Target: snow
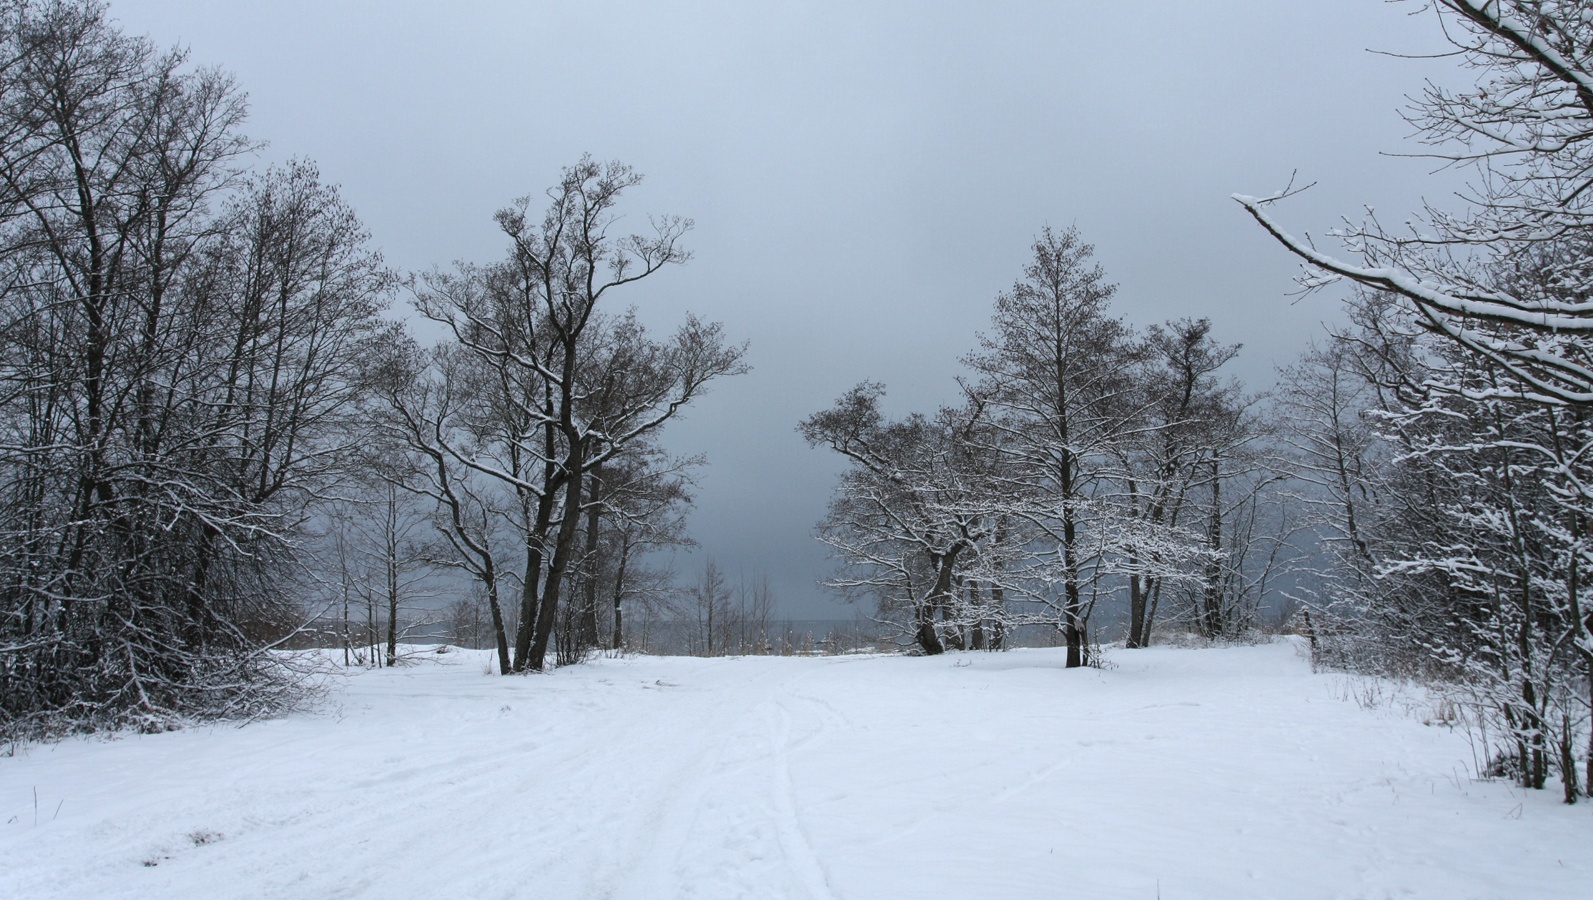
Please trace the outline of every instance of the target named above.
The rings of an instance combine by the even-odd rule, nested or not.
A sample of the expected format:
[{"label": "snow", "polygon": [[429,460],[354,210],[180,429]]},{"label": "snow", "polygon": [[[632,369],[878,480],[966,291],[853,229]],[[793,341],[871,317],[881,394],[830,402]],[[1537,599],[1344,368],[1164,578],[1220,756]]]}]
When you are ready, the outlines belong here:
[{"label": "snow", "polygon": [[1559,804],[1557,791],[1533,792],[1468,779],[1473,753],[1463,733],[1424,722],[1422,693],[1311,671],[1291,643],[1225,649],[1113,651],[1108,670],[1064,670],[1061,650],[884,657],[605,660],[536,677],[487,676],[485,655],[455,651],[397,671],[358,672],[336,683],[321,711],[252,724],[26,747],[0,763],[0,897],[935,898],[1518,898],[1586,897],[1593,882],[1593,808]]}]

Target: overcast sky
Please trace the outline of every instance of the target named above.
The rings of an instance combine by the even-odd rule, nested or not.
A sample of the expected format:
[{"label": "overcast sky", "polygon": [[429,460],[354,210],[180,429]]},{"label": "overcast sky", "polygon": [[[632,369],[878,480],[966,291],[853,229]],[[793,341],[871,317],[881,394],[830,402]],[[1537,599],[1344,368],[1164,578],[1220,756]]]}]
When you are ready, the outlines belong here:
[{"label": "overcast sky", "polygon": [[1425,54],[1444,49],[1432,14],[1382,0],[1029,0],[1025,2],[599,2],[595,0],[236,0],[111,0],[125,30],[189,48],[195,62],[229,69],[250,97],[249,135],[269,142],[264,161],[309,157],[357,210],[394,268],[413,272],[456,260],[493,261],[506,251],[490,215],[517,196],[539,194],[584,153],[630,163],[647,178],[622,204],[639,225],[650,212],[694,218],[693,261],[620,294],[661,330],[692,310],[750,343],[751,374],[716,385],[666,437],[672,449],[708,454],[691,531],[730,575],[768,573],[789,616],[850,617],[815,585],[832,567],[813,537],[840,463],[800,441],[794,425],[864,378],[886,383],[892,411],[929,410],[954,397],[960,357],[973,348],[995,295],[1018,277],[1040,228],[1078,226],[1118,289],[1116,313],[1139,326],[1182,316],[1212,318],[1217,338],[1246,345],[1233,372],[1258,390],[1338,313],[1335,295],[1289,298],[1295,266],[1228,196],[1268,193],[1297,178],[1318,185],[1279,211],[1293,231],[1319,233],[1370,205],[1396,223],[1427,200],[1442,204],[1455,183],[1423,161],[1386,155],[1415,150],[1399,111],[1427,77],[1453,81],[1454,62],[1373,53]]}]

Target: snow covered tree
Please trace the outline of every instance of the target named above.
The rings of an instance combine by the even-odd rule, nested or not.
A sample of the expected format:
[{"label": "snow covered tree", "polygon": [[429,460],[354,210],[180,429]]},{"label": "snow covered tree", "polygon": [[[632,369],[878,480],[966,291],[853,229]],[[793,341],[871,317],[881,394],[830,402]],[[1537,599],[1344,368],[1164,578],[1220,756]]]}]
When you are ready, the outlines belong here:
[{"label": "snow covered tree", "polygon": [[5,507],[0,546],[0,712],[6,726],[129,724],[158,728],[180,716],[250,713],[271,708],[288,697],[282,664],[260,648],[292,631],[298,619],[293,541],[328,487],[346,475],[360,438],[369,362],[392,334],[379,318],[391,281],[353,213],[308,163],[296,162],[249,179],[241,172],[243,97],[222,72],[187,67],[184,55],[117,32],[98,3],[59,3],[0,6],[0,431],[0,485]]},{"label": "snow covered tree", "polygon": [[[1542,786],[1550,727],[1543,714],[1545,684],[1532,681],[1553,669],[1550,659],[1533,657],[1550,645],[1576,649],[1589,708],[1593,706],[1593,628],[1578,596],[1582,553],[1577,527],[1589,508],[1575,424],[1593,401],[1593,327],[1589,160],[1593,120],[1593,17],[1575,0],[1435,0],[1425,5],[1438,15],[1460,58],[1477,76],[1476,87],[1455,91],[1429,85],[1407,115],[1433,158],[1474,167],[1477,174],[1460,213],[1428,209],[1423,223],[1392,232],[1373,220],[1333,231],[1348,255],[1342,259],[1286,232],[1271,210],[1284,197],[1235,197],[1263,227],[1306,264],[1302,284],[1310,290],[1343,279],[1402,303],[1410,320],[1455,348],[1429,348],[1423,378],[1402,381],[1408,391],[1390,408],[1405,462],[1392,470],[1404,478],[1415,472],[1431,488],[1424,508],[1387,531],[1393,550],[1379,561],[1380,575],[1395,571],[1429,578],[1428,601],[1450,612],[1463,630],[1480,622],[1515,635],[1516,651],[1495,642],[1497,680],[1471,668],[1472,683],[1511,685],[1491,703],[1519,738],[1518,775],[1529,785]],[[1574,773],[1563,762],[1575,753],[1566,736],[1559,747],[1568,800],[1574,796]],[[1372,593],[1387,610],[1390,593],[1384,586]],[[1417,527],[1425,514],[1441,523],[1435,529]],[[1558,632],[1549,645],[1532,638]],[[1467,646],[1464,634],[1446,643]]]},{"label": "snow covered tree", "polygon": [[608,314],[598,306],[607,296],[690,258],[680,244],[691,223],[678,217],[653,220],[653,234],[615,235],[620,194],[641,180],[628,166],[582,158],[547,193],[548,207],[538,215],[529,196],[500,211],[495,219],[512,246],[506,260],[490,267],[463,265],[454,274],[434,273],[416,294],[417,310],[449,328],[458,355],[456,375],[470,380],[472,394],[450,410],[450,421],[421,426],[447,466],[495,481],[515,496],[515,521],[524,561],[513,667],[517,671],[541,669],[557,622],[564,590],[581,558],[578,538],[589,475],[634,442],[651,436],[718,377],[743,372],[744,347],[728,344],[719,326],[690,318],[668,339],[654,339],[633,313]]},{"label": "snow covered tree", "polygon": [[1050,545],[1039,552],[1060,571],[1062,628],[1066,636],[1069,666],[1084,665],[1088,623],[1107,534],[1100,520],[1106,511],[1096,495],[1113,446],[1132,430],[1142,408],[1135,373],[1143,353],[1127,325],[1107,313],[1115,289],[1093,258],[1093,248],[1072,228],[1058,234],[1047,227],[1033,245],[1033,258],[1011,290],[997,297],[990,334],[981,338],[981,350],[966,360],[981,379],[971,390],[985,405],[1001,436],[998,449],[1012,461],[1016,492],[1033,500],[1040,511],[1027,519]]},{"label": "snow covered tree", "polygon": [[1318,625],[1327,624],[1320,655],[1331,662],[1431,680],[1481,717],[1498,774],[1507,772],[1528,787],[1542,788],[1551,769],[1558,770],[1569,800],[1582,780],[1575,764],[1586,738],[1577,732],[1592,705],[1585,693],[1587,657],[1579,648],[1586,626],[1578,581],[1585,562],[1575,527],[1582,514],[1574,485],[1584,480],[1582,455],[1589,442],[1580,413],[1510,392],[1510,373],[1421,330],[1387,297],[1367,296],[1355,306],[1356,325],[1288,373],[1286,395],[1315,403],[1312,422],[1292,422],[1298,472],[1325,551],[1317,560]]},{"label": "snow covered tree", "polygon": [[880,408],[884,388],[866,382],[849,391],[833,406],[804,420],[798,428],[812,446],[826,446],[847,458],[852,465],[843,475],[819,535],[838,555],[847,569],[831,583],[841,589],[875,594],[887,611],[906,611],[915,645],[926,654],[944,652],[943,632],[959,643],[963,628],[988,619],[997,609],[978,610],[970,621],[961,605],[965,594],[957,589],[962,578],[1001,584],[1002,546],[1020,540],[1017,524],[993,469],[996,461],[972,436],[983,423],[983,407],[948,408],[932,418],[915,413],[899,421],[888,420]]},{"label": "snow covered tree", "polygon": [[1251,625],[1283,544],[1258,530],[1263,490],[1277,479],[1259,463],[1256,424],[1238,387],[1218,374],[1239,350],[1212,339],[1210,322],[1185,320],[1151,328],[1143,337],[1108,311],[1114,290],[1078,232],[1044,230],[1021,279],[996,300],[991,332],[965,361],[979,377],[962,384],[966,402],[930,416],[888,420],[880,409],[883,388],[866,382],[799,426],[811,445],[831,447],[851,460],[819,535],[849,567],[833,584],[850,592],[871,592],[910,614],[919,648],[938,653],[945,644],[991,646],[1013,625],[1046,624],[1064,634],[1070,667],[1087,663],[1091,616],[1101,601],[1128,591],[1129,646],[1145,646],[1163,589],[1174,585],[1208,632],[1222,635]]},{"label": "snow covered tree", "polygon": [[[1477,88],[1455,92],[1430,84],[1407,115],[1433,159],[1473,166],[1477,172],[1464,212],[1428,211],[1423,226],[1391,231],[1373,220],[1332,231],[1350,255],[1341,259],[1290,233],[1278,222],[1271,208],[1288,194],[1264,198],[1234,195],[1247,211],[1308,268],[1301,282],[1310,289],[1344,279],[1403,299],[1425,327],[1500,367],[1535,400],[1585,405],[1593,402],[1593,369],[1588,362],[1585,337],[1593,332],[1593,307],[1587,299],[1593,280],[1587,235],[1593,199],[1588,190],[1593,129],[1593,19],[1579,0],[1430,0],[1462,62],[1478,74]],[[1503,283],[1497,273],[1534,258],[1542,262],[1542,279]]]},{"label": "snow covered tree", "polygon": [[1559,765],[1568,800],[1575,797],[1579,777],[1572,762],[1578,750],[1572,724],[1585,719],[1590,708],[1585,694],[1578,703],[1575,685],[1586,677],[1586,663],[1576,649],[1586,630],[1577,583],[1584,553],[1575,529],[1582,510],[1563,504],[1566,475],[1581,480],[1585,467],[1579,457],[1592,438],[1577,416],[1554,407],[1504,395],[1509,377],[1494,367],[1477,368],[1465,356],[1452,352],[1444,363],[1450,374],[1489,396],[1474,400],[1453,392],[1429,392],[1403,407],[1388,422],[1411,452],[1407,465],[1431,468],[1443,486],[1435,511],[1440,529],[1419,543],[1412,542],[1385,562],[1383,577],[1394,582],[1407,575],[1437,575],[1448,588],[1448,602],[1440,608],[1407,610],[1407,628],[1437,655],[1435,661],[1449,669],[1512,745],[1510,770],[1525,787],[1543,788],[1551,767]]},{"label": "snow covered tree", "polygon": [[[1221,566],[1221,504],[1207,510],[1208,523],[1215,521],[1219,529],[1207,528],[1204,542],[1185,526],[1199,506],[1190,493],[1199,484],[1219,495],[1222,482],[1219,460],[1231,458],[1243,443],[1237,386],[1220,382],[1217,372],[1238,354],[1238,345],[1222,345],[1211,339],[1209,320],[1181,320],[1152,327],[1144,340],[1138,390],[1140,417],[1107,448],[1115,463],[1116,516],[1120,517],[1117,567],[1127,576],[1129,592],[1128,648],[1147,647],[1164,588]],[[1203,591],[1213,581],[1200,582]]]}]

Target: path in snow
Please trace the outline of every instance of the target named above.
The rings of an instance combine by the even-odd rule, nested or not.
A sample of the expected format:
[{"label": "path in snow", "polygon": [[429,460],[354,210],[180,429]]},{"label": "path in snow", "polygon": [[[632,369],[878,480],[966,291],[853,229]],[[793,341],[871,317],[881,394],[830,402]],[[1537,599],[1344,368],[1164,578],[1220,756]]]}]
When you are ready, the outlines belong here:
[{"label": "path in snow", "polygon": [[1249,648],[1115,652],[1111,670],[1064,670],[1051,650],[909,658],[614,659],[531,678],[487,677],[480,655],[453,653],[398,671],[356,673],[335,689],[324,712],[251,725],[33,747],[0,764],[0,897],[515,897],[712,898],[1023,897],[1182,898],[1584,897],[1593,881],[1593,809],[1557,805],[1554,794],[1470,782],[1467,740],[1393,704],[1363,710],[1343,676],[1313,675],[1288,644]]}]

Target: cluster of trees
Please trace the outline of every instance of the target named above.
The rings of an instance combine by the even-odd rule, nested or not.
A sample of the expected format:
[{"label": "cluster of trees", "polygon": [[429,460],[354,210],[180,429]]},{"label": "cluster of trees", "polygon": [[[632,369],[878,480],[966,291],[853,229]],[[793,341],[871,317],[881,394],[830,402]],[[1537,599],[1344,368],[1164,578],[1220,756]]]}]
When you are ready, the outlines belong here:
[{"label": "cluster of trees", "polygon": [[1503,369],[1419,327],[1412,311],[1379,294],[1363,294],[1355,303],[1353,323],[1286,372],[1280,394],[1296,405],[1286,433],[1301,464],[1300,477],[1313,483],[1306,513],[1321,546],[1308,607],[1316,611],[1317,657],[1335,665],[1423,679],[1445,686],[1464,707],[1477,711],[1495,773],[1509,773],[1527,787],[1543,788],[1552,769],[1570,802],[1585,782],[1577,761],[1585,756],[1588,709],[1589,621],[1581,591],[1587,509],[1574,493],[1590,474],[1585,453],[1593,441],[1584,411],[1528,399]]},{"label": "cluster of trees", "polygon": [[[691,223],[666,217],[646,236],[619,233],[615,204],[640,177],[624,165],[584,159],[565,171],[540,210],[526,197],[496,215],[510,249],[502,261],[409,280],[417,310],[448,328],[450,338],[423,349],[384,313],[405,282],[387,269],[352,210],[306,161],[252,170],[243,96],[229,76],[120,32],[95,0],[0,0],[0,669],[0,728],[11,734],[103,725],[160,728],[181,717],[252,715],[279,708],[298,694],[290,664],[269,650],[317,614],[308,597],[341,616],[346,645],[377,648],[376,616],[386,625],[384,663],[396,662],[399,613],[438,566],[459,570],[485,593],[502,671],[542,669],[551,644],[570,653],[622,636],[621,605],[653,588],[642,557],[649,548],[681,542],[693,460],[668,458],[655,443],[660,428],[715,378],[743,371],[743,347],[729,343],[718,326],[693,319],[659,338],[609,296],[689,257],[680,244]],[[366,634],[356,640],[351,620],[364,613]]]},{"label": "cluster of trees", "polygon": [[900,614],[923,653],[940,653],[946,646],[999,649],[1015,626],[1053,624],[1065,637],[1069,667],[1089,662],[1092,614],[1107,597],[1126,597],[1129,647],[1145,646],[1159,617],[1176,616],[1211,637],[1252,629],[1282,541],[1255,529],[1271,482],[1252,400],[1220,372],[1239,350],[1215,339],[1206,320],[1182,320],[1138,331],[1110,314],[1111,285],[1076,231],[1041,233],[1022,279],[996,299],[991,330],[965,361],[971,371],[958,404],[893,420],[882,411],[883,387],[866,381],[799,425],[809,443],[839,452],[850,461],[819,534],[844,563],[834,586],[873,598],[887,615]]},{"label": "cluster of trees", "polygon": [[1432,157],[1478,170],[1463,212],[1429,209],[1422,225],[1390,232],[1374,220],[1333,231],[1345,254],[1333,255],[1281,227],[1272,208],[1290,195],[1235,198],[1267,232],[1303,261],[1305,289],[1352,283],[1349,323],[1284,371],[1272,398],[1248,398],[1219,374],[1238,349],[1213,340],[1208,322],[1174,322],[1138,333],[1105,311],[1113,291],[1075,232],[1041,234],[1023,279],[998,299],[990,333],[981,339],[958,403],[931,414],[888,419],[880,386],[866,382],[799,426],[807,439],[850,460],[820,533],[842,562],[836,586],[874,599],[930,654],[950,646],[997,648],[1013,626],[1037,622],[1065,633],[1069,665],[1086,664],[1090,615],[1109,597],[1126,618],[1126,646],[1142,647],[1169,610],[1206,636],[1252,627],[1262,595],[1296,615],[1321,660],[1432,680],[1473,713],[1494,771],[1540,789],[1556,774],[1568,803],[1593,790],[1593,608],[1581,590],[1593,556],[1593,179],[1593,18],[1573,0],[1432,0],[1427,2],[1479,83],[1459,92],[1429,85],[1408,114]]},{"label": "cluster of trees", "polygon": [[1478,82],[1460,92],[1429,85],[1407,114],[1432,157],[1477,171],[1461,212],[1429,210],[1421,226],[1392,233],[1373,221],[1340,229],[1341,257],[1291,235],[1275,219],[1273,206],[1285,197],[1235,197],[1263,227],[1305,263],[1305,288],[1346,281],[1356,286],[1352,323],[1288,374],[1284,390],[1300,412],[1292,434],[1316,487],[1314,513],[1328,552],[1315,601],[1339,633],[1331,649],[1349,664],[1425,674],[1450,687],[1477,712],[1497,770],[1539,789],[1556,773],[1568,803],[1592,788],[1593,612],[1582,592],[1593,530],[1590,412],[1593,408],[1593,216],[1588,159],[1593,128],[1593,22],[1584,3],[1565,0],[1437,0],[1428,4]]},{"label": "cluster of trees", "polygon": [[44,712],[154,724],[164,711],[200,708],[243,714],[280,699],[281,673],[258,648],[294,614],[290,534],[360,447],[368,366],[393,334],[380,315],[393,283],[350,210],[307,162],[248,174],[241,163],[253,146],[238,131],[245,103],[231,80],[219,71],[188,68],[182,55],[118,33],[96,5],[7,3],[0,7],[0,405],[0,718],[6,724]]}]

